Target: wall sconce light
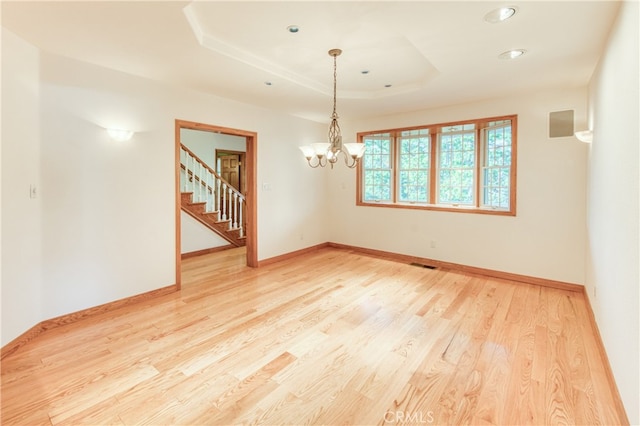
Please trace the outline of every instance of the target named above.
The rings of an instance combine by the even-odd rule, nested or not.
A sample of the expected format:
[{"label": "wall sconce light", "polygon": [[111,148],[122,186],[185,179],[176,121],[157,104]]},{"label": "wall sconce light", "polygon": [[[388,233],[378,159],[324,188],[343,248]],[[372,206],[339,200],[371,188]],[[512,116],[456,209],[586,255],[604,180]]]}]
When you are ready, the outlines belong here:
[{"label": "wall sconce light", "polygon": [[575,132],[575,134],[576,138],[582,142],[587,143],[591,143],[592,141],[593,135],[593,131],[591,130],[583,130],[585,131],[581,131]]},{"label": "wall sconce light", "polygon": [[131,139],[134,133],[133,131],[120,129],[116,129],[110,128],[111,129],[107,129],[107,131],[110,137],[115,141],[122,142],[127,141]]}]

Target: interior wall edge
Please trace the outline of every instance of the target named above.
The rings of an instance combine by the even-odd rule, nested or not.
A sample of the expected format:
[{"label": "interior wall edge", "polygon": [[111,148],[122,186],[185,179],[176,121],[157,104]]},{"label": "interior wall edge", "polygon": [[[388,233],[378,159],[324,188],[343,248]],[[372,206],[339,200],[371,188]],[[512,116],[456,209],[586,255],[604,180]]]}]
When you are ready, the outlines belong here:
[{"label": "interior wall edge", "polygon": [[0,349],[0,360],[14,353],[41,334],[45,332],[61,326],[70,324],[89,317],[106,313],[121,308],[173,293],[179,290],[177,285],[175,284],[147,292],[89,308],[42,321],[37,324],[13,340],[8,343]]}]

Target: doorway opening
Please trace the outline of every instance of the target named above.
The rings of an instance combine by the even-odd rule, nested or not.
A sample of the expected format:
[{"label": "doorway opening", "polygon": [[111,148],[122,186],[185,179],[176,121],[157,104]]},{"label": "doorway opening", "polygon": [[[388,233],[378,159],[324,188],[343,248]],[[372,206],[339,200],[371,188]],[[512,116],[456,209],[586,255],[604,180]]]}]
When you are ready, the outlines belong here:
[{"label": "doorway opening", "polygon": [[[183,162],[183,152],[192,151],[183,144],[190,136],[195,134],[198,139],[225,139],[233,141],[238,141],[237,145],[217,147],[210,145],[211,163],[211,168],[216,168],[220,172],[226,173],[231,180],[225,180],[243,194],[245,202],[244,217],[246,225],[243,231],[246,238],[246,266],[257,267],[257,184],[256,173],[257,151],[256,147],[257,139],[257,133],[248,131],[183,120],[175,120],[175,182],[176,201],[175,205],[176,237],[176,285],[181,288],[182,235],[181,178],[184,186],[184,179],[199,180],[195,175],[190,176]],[[203,157],[210,155],[205,151],[200,151]],[[222,166],[225,161],[227,166],[224,172]],[[200,184],[205,185],[200,179]],[[241,149],[244,144],[244,150]]]}]

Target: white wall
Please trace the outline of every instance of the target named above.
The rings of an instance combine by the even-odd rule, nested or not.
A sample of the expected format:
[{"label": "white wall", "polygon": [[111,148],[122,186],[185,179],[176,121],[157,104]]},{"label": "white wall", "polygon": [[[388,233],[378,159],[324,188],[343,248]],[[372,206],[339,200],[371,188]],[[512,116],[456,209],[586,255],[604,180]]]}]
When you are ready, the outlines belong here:
[{"label": "white wall", "polygon": [[[257,175],[260,182],[270,182],[269,191],[258,190],[258,259],[271,257],[325,241],[324,176],[309,170],[296,146],[325,137],[326,126],[231,101],[189,91],[42,52],[27,47],[14,36],[3,40],[2,58],[4,79],[23,79],[24,83],[2,92],[3,120],[16,119],[15,125],[3,129],[2,148],[3,207],[15,202],[16,208],[3,212],[2,256],[3,280],[2,345],[7,343],[40,321],[173,284],[175,280],[175,231],[174,132],[175,118],[257,132]],[[28,180],[41,181],[40,195],[35,204],[24,195],[24,172],[18,174],[19,162],[27,165]],[[130,142],[116,143],[107,138],[106,127],[128,128],[137,132]],[[302,240],[297,237],[301,229],[309,229]]]},{"label": "white wall", "polygon": [[38,193],[41,187],[40,168],[41,157],[39,141],[40,133],[38,106],[40,98],[38,78],[39,57],[36,49],[3,28],[2,36],[2,150],[2,218],[1,299],[2,313],[1,330],[2,344],[6,343],[38,323],[42,317],[42,300],[32,296],[41,294],[41,276],[42,248],[41,243],[42,199],[39,193],[36,199],[30,198],[30,185],[35,185]]},{"label": "white wall", "polygon": [[221,237],[188,214],[183,211],[181,213],[181,253],[184,254],[217,247],[228,246],[230,243]]},{"label": "white wall", "polygon": [[590,146],[588,182],[588,216],[587,278],[586,287],[609,360],[631,424],[640,424],[640,323],[640,269],[640,194],[639,175],[640,153],[640,122],[639,9],[637,1],[623,2],[617,20],[610,35],[605,53],[592,79],[589,96],[592,117],[591,126],[594,132],[593,142]]},{"label": "white wall", "polygon": [[233,135],[221,134],[207,131],[188,129],[181,129],[181,142],[202,160],[213,169],[216,170],[216,166],[215,153],[216,149],[233,151],[246,152],[246,138]]},{"label": "white wall", "polygon": [[[359,132],[514,114],[518,114],[517,217],[511,217],[476,214],[355,206],[356,172],[343,167],[333,171],[330,184],[336,202],[332,207],[331,241],[357,246],[434,259],[495,270],[584,285],[585,206],[586,146],[573,137],[549,139],[547,126],[548,112],[575,108],[578,123],[586,121],[586,88],[570,90],[555,90],[527,95],[365,120],[343,126],[345,138],[353,138]],[[430,248],[430,240],[436,241],[436,248]]]}]

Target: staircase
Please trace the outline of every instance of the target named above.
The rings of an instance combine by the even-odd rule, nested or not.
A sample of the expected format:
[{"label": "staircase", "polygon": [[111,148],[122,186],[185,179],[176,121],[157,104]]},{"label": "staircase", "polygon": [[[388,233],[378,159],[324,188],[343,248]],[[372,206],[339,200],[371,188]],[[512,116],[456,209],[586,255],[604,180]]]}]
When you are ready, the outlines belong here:
[{"label": "staircase", "polygon": [[244,221],[246,204],[244,196],[221,177],[203,161],[185,146],[181,144],[180,152],[181,174],[181,209],[233,245],[238,247],[247,245],[245,233],[246,225]]}]

